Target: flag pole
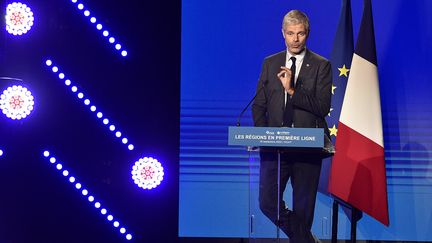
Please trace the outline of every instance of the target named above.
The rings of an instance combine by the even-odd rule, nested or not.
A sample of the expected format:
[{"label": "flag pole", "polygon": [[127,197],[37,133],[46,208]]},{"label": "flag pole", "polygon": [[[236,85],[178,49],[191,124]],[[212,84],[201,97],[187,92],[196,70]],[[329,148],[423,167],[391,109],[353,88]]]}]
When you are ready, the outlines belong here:
[{"label": "flag pole", "polygon": [[[343,101],[354,51],[354,46],[352,20],[351,5],[350,0],[342,0],[341,10],[333,48],[331,56],[331,61],[333,70],[332,104],[331,111],[326,119],[329,125],[332,142],[335,143],[337,134],[337,130]],[[346,202],[340,199],[329,190],[333,199],[332,220],[332,243],[337,243],[338,221],[339,204],[349,211],[348,217],[356,220],[351,220],[351,241],[355,243],[356,237],[356,230],[357,222],[361,217],[361,212]]]},{"label": "flag pole", "polygon": [[331,242],[333,243],[337,243],[338,221],[338,217],[339,205],[340,205],[346,208],[351,212],[350,217],[351,218],[350,223],[350,242],[355,243],[356,243],[356,235],[357,223],[362,217],[362,211],[354,207],[350,204],[338,198],[334,195],[332,194],[333,199],[332,214],[332,235]]},{"label": "flag pole", "polygon": [[[363,14],[355,50],[349,70],[345,67],[338,70],[345,73],[350,72],[348,79],[337,129],[333,133],[337,132],[336,151],[332,161],[331,175],[329,182],[329,190],[333,197],[338,199],[338,204],[347,204],[352,208],[351,217],[351,238],[355,241],[356,233],[356,227],[360,212],[364,212],[385,225],[389,226],[389,219],[386,176],[385,159],[378,75],[377,68],[377,61],[371,0],[364,0]],[[368,92],[360,92],[366,88]]]}]

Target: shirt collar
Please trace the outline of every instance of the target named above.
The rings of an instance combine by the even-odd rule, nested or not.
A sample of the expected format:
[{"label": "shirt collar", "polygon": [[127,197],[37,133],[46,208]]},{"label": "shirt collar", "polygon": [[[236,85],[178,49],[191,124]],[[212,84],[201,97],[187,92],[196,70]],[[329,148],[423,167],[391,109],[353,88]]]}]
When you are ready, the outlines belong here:
[{"label": "shirt collar", "polygon": [[289,51],[287,49],[287,60],[291,60],[289,59],[293,56],[296,58],[296,62],[302,62],[305,56],[306,51],[306,47],[301,53],[296,55],[291,55]]}]

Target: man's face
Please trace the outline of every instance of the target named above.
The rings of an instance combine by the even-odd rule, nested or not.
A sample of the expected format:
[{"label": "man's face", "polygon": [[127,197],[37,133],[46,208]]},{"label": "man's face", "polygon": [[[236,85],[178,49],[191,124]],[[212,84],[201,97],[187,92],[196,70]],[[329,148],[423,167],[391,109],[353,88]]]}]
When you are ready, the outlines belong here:
[{"label": "man's face", "polygon": [[303,24],[298,24],[294,25],[288,25],[284,27],[286,28],[282,30],[285,41],[287,47],[289,52],[293,55],[299,54],[303,51],[305,47],[308,34]]}]

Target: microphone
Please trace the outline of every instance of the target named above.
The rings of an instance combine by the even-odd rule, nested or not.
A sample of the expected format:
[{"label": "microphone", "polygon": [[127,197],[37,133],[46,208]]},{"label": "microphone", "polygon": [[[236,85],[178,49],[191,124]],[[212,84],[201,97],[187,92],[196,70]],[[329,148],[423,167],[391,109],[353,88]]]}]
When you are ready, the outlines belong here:
[{"label": "microphone", "polygon": [[254,96],[249,102],[246,106],[241,112],[238,117],[237,121],[236,126],[239,127],[241,126],[240,121],[244,113],[255,99],[256,99],[257,95],[263,90],[264,90],[264,89],[268,82],[268,80],[264,80],[262,83],[262,86],[259,88]]}]

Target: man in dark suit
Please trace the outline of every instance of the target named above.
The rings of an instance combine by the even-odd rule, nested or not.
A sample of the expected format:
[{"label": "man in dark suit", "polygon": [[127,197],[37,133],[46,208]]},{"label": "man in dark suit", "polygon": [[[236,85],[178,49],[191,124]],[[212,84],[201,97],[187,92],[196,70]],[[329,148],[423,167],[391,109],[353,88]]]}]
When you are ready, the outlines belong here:
[{"label": "man in dark suit", "polygon": [[[330,112],[332,79],[331,66],[329,61],[306,48],[306,41],[309,35],[309,19],[302,11],[292,10],[285,15],[282,26],[283,35],[287,49],[265,58],[257,87],[257,96],[252,107],[253,117],[255,126],[323,128],[328,136],[328,127],[324,118]],[[262,212],[283,231],[287,234],[291,242],[305,243],[318,241],[311,233],[317,190],[321,167],[321,158],[310,154],[277,153],[275,149],[260,151],[260,182],[259,201]],[[293,209],[288,209],[283,199],[283,193],[289,180],[291,181],[293,192]],[[281,177],[278,188],[277,177]],[[280,154],[280,165],[277,161]],[[280,167],[280,174],[277,172]]]}]

